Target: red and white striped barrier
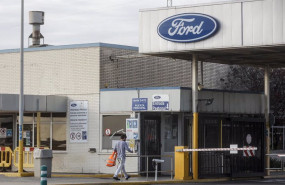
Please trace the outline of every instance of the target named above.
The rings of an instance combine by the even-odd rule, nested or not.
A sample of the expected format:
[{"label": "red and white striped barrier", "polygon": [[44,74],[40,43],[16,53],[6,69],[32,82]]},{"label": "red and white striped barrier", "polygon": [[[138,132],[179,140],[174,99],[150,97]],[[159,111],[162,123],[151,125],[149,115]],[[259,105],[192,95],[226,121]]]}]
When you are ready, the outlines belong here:
[{"label": "red and white striped barrier", "polygon": [[[36,147],[23,147],[23,151],[27,152],[31,152],[35,150],[34,149],[38,148]],[[39,149],[46,149],[44,147],[40,147]]]},{"label": "red and white striped barrier", "polygon": [[257,150],[257,147],[248,147],[246,148],[212,148],[204,149],[206,148],[200,149],[179,149],[175,151],[178,152],[191,152],[195,151],[193,152],[198,151],[198,152],[205,151],[246,151],[253,150],[253,151]]},{"label": "red and white striped barrier", "polygon": [[[243,156],[246,157],[251,157],[255,156],[255,150],[250,150],[252,149],[248,150],[244,150],[243,152]],[[246,146],[243,148],[253,148],[251,147],[246,147]]]}]

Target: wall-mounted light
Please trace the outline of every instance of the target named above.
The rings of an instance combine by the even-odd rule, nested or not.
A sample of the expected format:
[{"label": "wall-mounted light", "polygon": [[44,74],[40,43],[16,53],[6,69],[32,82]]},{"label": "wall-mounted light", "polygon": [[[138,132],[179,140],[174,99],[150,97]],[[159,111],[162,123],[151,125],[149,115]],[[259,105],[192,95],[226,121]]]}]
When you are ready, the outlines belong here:
[{"label": "wall-mounted light", "polygon": [[204,104],[207,106],[212,104],[214,100],[214,98],[209,98],[211,99],[198,99],[199,102],[203,101],[207,102]]}]

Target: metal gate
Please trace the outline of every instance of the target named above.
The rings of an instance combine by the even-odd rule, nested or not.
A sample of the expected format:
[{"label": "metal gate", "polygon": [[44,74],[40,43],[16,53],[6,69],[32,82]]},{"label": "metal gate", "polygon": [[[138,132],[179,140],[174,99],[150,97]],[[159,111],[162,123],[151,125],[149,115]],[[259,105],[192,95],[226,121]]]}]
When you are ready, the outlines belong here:
[{"label": "metal gate", "polygon": [[204,115],[205,116],[200,116],[199,125],[199,148],[229,148],[231,144],[237,144],[239,148],[252,146],[253,147],[257,147],[257,151],[249,151],[248,153],[240,151],[236,154],[230,154],[230,152],[223,151],[203,152],[199,152],[199,178],[220,177],[218,176],[236,177],[259,176],[264,176],[264,130],[265,120],[261,118],[239,117],[216,117]]},{"label": "metal gate", "polygon": [[[141,155],[147,155],[156,156],[161,154],[160,129],[161,131],[161,114],[155,113],[145,113],[141,114]],[[146,158],[144,157],[140,159],[140,171],[146,171],[148,167],[148,171],[153,171],[155,170],[153,165],[152,164],[152,159],[158,157],[152,157]],[[144,173],[140,174],[143,175],[147,175]],[[155,174],[149,174],[151,176]],[[160,167],[159,165],[159,169],[160,171]]]}]

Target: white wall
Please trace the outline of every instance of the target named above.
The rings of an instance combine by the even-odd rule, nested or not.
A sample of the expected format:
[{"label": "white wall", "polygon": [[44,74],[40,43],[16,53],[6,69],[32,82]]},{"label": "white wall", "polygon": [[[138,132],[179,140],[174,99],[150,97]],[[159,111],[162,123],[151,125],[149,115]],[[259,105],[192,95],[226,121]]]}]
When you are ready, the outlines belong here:
[{"label": "white wall", "polygon": [[[89,47],[87,48],[65,49],[35,51],[25,52],[24,93],[36,95],[60,95],[67,96],[69,101],[76,100],[87,100],[89,105],[88,130],[88,142],[85,144],[74,144],[69,142],[69,109],[67,113],[66,135],[67,145],[67,150],[63,152],[55,152],[53,160],[53,172],[94,173],[99,172],[100,159],[98,153],[89,153],[88,148],[96,148],[98,152],[100,142],[98,137],[99,133],[99,97],[100,69],[99,60],[100,52],[99,47]],[[15,94],[19,94],[19,68],[20,64],[19,53],[0,53],[0,93]]]}]

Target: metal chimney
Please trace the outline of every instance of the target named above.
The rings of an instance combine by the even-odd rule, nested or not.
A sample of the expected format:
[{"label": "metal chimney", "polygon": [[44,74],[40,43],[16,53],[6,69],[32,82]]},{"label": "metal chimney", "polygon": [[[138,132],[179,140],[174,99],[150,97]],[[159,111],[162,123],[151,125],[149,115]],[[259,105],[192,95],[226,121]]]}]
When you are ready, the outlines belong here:
[{"label": "metal chimney", "polygon": [[[32,45],[29,45],[29,47],[36,47],[45,46],[44,43],[44,38],[42,34],[40,32],[40,25],[43,25],[44,23],[44,12],[40,11],[30,11],[29,14],[29,24],[33,25],[33,31],[29,37],[29,39],[32,39]],[[40,40],[43,39],[43,45],[41,45]]]}]

